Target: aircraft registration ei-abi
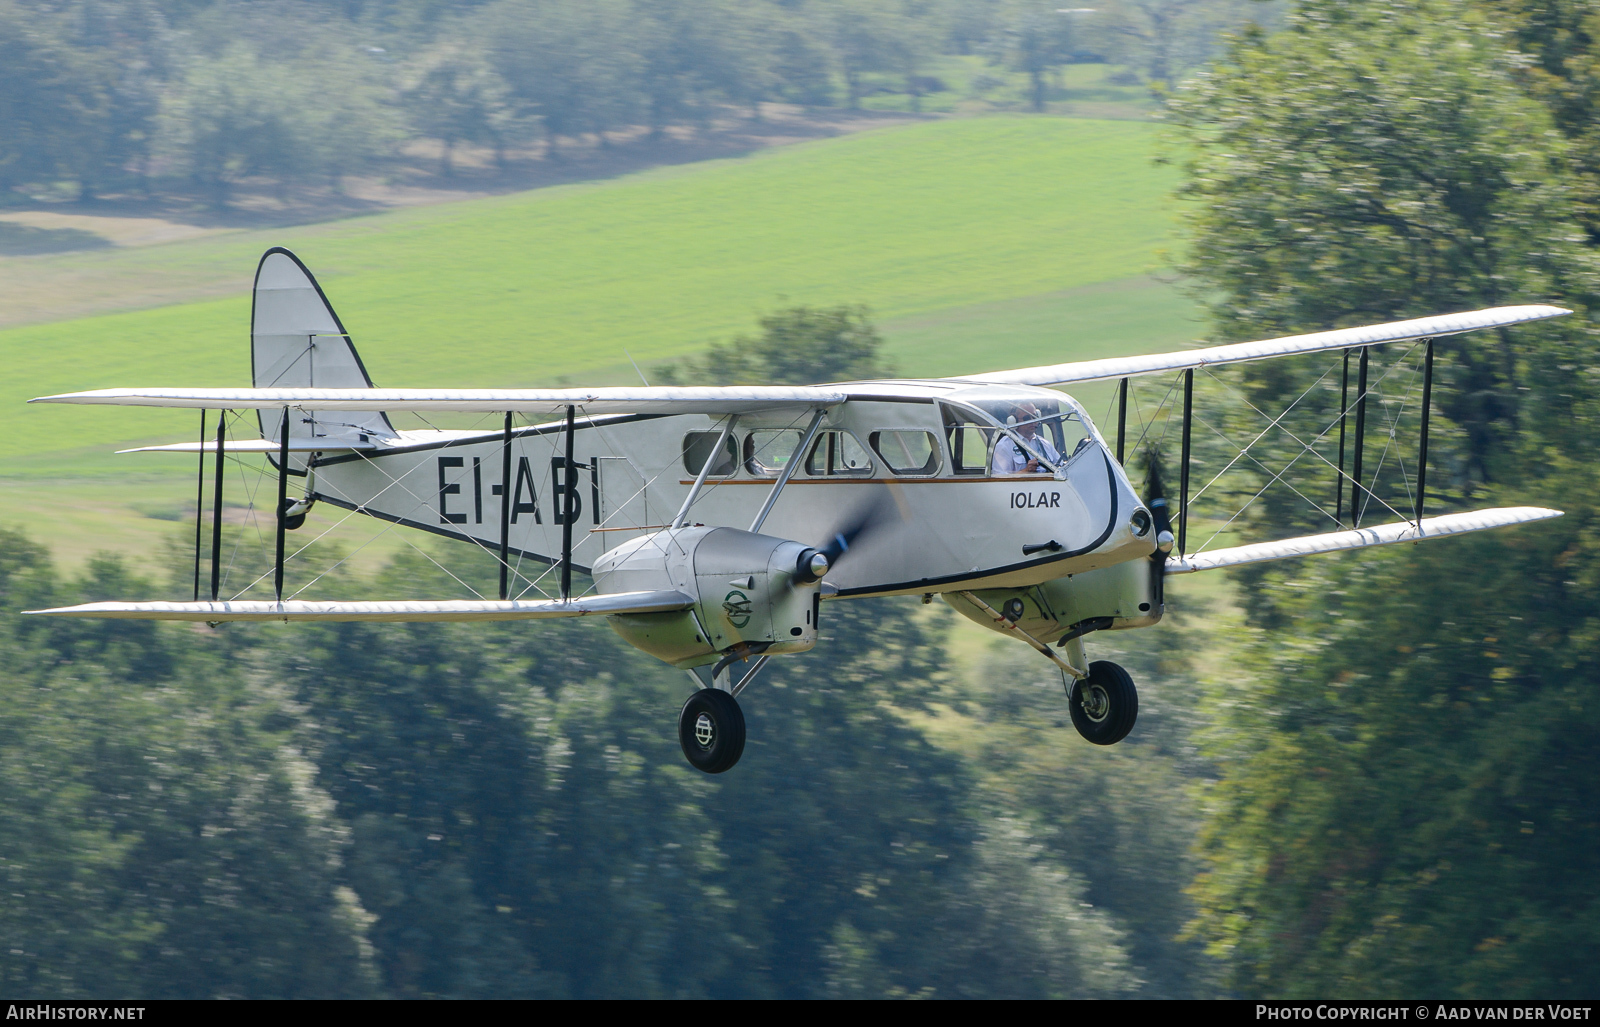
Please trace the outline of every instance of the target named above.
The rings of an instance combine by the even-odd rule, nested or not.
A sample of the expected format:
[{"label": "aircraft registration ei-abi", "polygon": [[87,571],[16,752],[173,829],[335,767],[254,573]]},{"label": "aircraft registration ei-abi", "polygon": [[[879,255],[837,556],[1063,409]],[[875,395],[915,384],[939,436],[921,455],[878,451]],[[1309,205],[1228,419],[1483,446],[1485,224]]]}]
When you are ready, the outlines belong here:
[{"label": "aircraft registration ei-abi", "polygon": [[[679,714],[680,743],[691,765],[715,774],[737,763],[746,738],[738,697],[773,656],[806,652],[816,644],[823,606],[862,596],[939,596],[966,617],[1031,646],[1065,672],[1072,722],[1089,742],[1110,745],[1128,735],[1138,711],[1135,683],[1116,663],[1086,661],[1084,639],[1090,632],[1150,627],[1163,618],[1165,578],[1254,562],[1425,539],[1560,516],[1532,506],[1423,517],[1433,338],[1568,314],[1554,306],[1508,306],[1240,344],[942,378],[777,386],[439,390],[376,388],[314,276],[293,253],[274,247],[259,262],[252,301],[252,388],[118,388],[43,397],[33,402],[202,409],[202,441],[136,450],[194,454],[215,456],[210,599],[201,599],[199,523],[193,602],[98,602],[32,614],[189,621],[480,621],[600,616],[635,647],[691,674],[695,688]],[[1319,351],[1360,353],[1363,374],[1353,408],[1362,423],[1367,347],[1408,340],[1427,344],[1415,517],[1374,527],[1340,523],[1334,532],[1197,553],[1185,551],[1194,370]],[[318,502],[477,545],[500,564],[498,599],[334,602],[283,596],[285,538]],[[221,596],[222,462],[242,454],[264,454],[277,477],[274,600]],[[1122,467],[1128,378],[1180,372],[1184,395],[1179,497],[1139,496]],[[1116,446],[1109,445],[1077,401],[1051,387],[1098,381],[1121,381]],[[503,417],[495,430],[396,430],[389,411],[469,411]],[[257,411],[258,437],[226,439],[227,411]],[[1361,433],[1356,431],[1356,474],[1337,473],[1359,494]],[[222,411],[214,444],[203,428],[206,410]],[[572,570],[591,576],[592,589],[573,595]],[[560,594],[543,598],[542,581],[558,575]]]}]

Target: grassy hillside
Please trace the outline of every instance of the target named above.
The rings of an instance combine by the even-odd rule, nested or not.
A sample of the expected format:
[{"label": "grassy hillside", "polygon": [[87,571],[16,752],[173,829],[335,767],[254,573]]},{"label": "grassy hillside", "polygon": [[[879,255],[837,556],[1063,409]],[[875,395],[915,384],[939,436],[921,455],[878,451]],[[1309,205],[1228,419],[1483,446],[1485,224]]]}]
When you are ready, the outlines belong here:
[{"label": "grassy hillside", "polygon": [[[158,246],[51,257],[53,271],[78,260],[86,280],[175,277],[226,267],[245,284],[261,250],[275,242],[293,247],[318,274],[379,384],[397,386],[587,384],[635,380],[625,350],[646,367],[751,327],[759,314],[781,303],[867,302],[890,338],[890,354],[902,374],[935,375],[1170,346],[1194,335],[1189,303],[1153,277],[1170,237],[1170,170],[1150,163],[1151,125],[1024,116],[922,123],[610,180],[283,230],[233,233]],[[0,384],[0,476],[32,491],[80,487],[61,478],[134,471],[134,457],[110,458],[108,450],[135,441],[186,439],[194,432],[193,413],[23,406],[30,395],[116,385],[246,383],[248,297],[242,287],[235,296],[0,331],[8,372]],[[0,517],[6,517],[25,490],[0,487]],[[150,482],[190,471],[140,464]],[[109,511],[128,505],[123,493],[97,486]]]}]

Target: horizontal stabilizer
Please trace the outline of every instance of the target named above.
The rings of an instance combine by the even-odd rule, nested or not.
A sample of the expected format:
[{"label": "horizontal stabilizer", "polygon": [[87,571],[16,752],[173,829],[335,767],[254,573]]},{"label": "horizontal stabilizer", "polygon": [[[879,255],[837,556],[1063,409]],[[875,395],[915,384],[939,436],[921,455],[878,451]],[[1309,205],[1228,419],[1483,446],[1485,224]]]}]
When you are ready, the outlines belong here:
[{"label": "horizontal stabilizer", "polygon": [[25,612],[29,614],[114,619],[160,620],[203,622],[250,621],[374,622],[436,622],[544,619],[635,613],[669,612],[689,608],[694,600],[683,592],[664,590],[587,596],[566,601],[476,600],[343,602],[328,601],[104,602]]},{"label": "horizontal stabilizer", "polygon": [[290,406],[301,410],[518,412],[554,416],[563,415],[570,404],[587,415],[617,413],[724,414],[786,408],[803,409],[834,406],[847,400],[846,394],[831,389],[806,386],[731,386],[727,387],[619,387],[584,389],[482,389],[194,388],[118,388],[40,397],[29,402],[212,409],[276,409]]},{"label": "horizontal stabilizer", "polygon": [[1402,522],[1197,553],[1184,558],[1172,557],[1165,564],[1167,575],[1182,574],[1300,556],[1435,538],[1559,517],[1563,511],[1534,507],[1511,507],[1425,518],[1420,522]]},{"label": "horizontal stabilizer", "polygon": [[987,383],[1044,386],[1104,380],[1410,340],[1447,336],[1474,330],[1508,326],[1572,313],[1568,309],[1546,305],[1520,305],[1499,307],[1259,341],[1141,356],[1109,358],[963,376],[961,380]]},{"label": "horizontal stabilizer", "polygon": [[[377,444],[334,440],[297,438],[291,437],[289,447],[291,453],[321,452],[326,453],[377,449]],[[245,453],[279,453],[280,441],[265,439],[240,439],[225,441],[225,454],[234,455]],[[117,451],[118,454],[142,452],[160,452],[193,454],[204,452],[210,454],[215,452],[215,443],[186,442],[166,445],[141,447]]]}]

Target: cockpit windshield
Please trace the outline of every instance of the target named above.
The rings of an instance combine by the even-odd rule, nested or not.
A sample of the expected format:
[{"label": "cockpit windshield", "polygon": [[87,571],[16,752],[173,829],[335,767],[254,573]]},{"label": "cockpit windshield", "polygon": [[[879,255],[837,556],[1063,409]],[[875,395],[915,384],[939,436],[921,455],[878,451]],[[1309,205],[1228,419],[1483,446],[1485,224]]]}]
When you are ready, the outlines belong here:
[{"label": "cockpit windshield", "polygon": [[1096,435],[1081,407],[1069,397],[1044,390],[1014,390],[1002,388],[976,388],[947,395],[944,417],[955,473],[1004,475],[1056,471]]}]

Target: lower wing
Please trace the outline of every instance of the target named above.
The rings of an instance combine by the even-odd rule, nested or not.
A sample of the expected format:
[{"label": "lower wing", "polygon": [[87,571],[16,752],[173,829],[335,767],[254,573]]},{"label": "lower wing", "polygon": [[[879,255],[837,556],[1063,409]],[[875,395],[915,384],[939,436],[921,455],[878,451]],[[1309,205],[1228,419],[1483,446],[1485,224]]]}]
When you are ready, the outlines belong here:
[{"label": "lower wing", "polygon": [[1171,558],[1165,564],[1166,574],[1174,575],[1306,555],[1428,539],[1542,520],[1562,516],[1562,511],[1536,507],[1510,507],[1424,518],[1419,522],[1402,522],[1236,547]]},{"label": "lower wing", "polygon": [[563,618],[616,614],[668,612],[690,608],[694,599],[680,591],[668,590],[595,595],[564,601],[479,600],[343,602],[325,601],[101,602],[54,609],[25,611],[29,614],[114,619],[165,620],[202,622],[247,621],[397,622],[484,621]]}]

